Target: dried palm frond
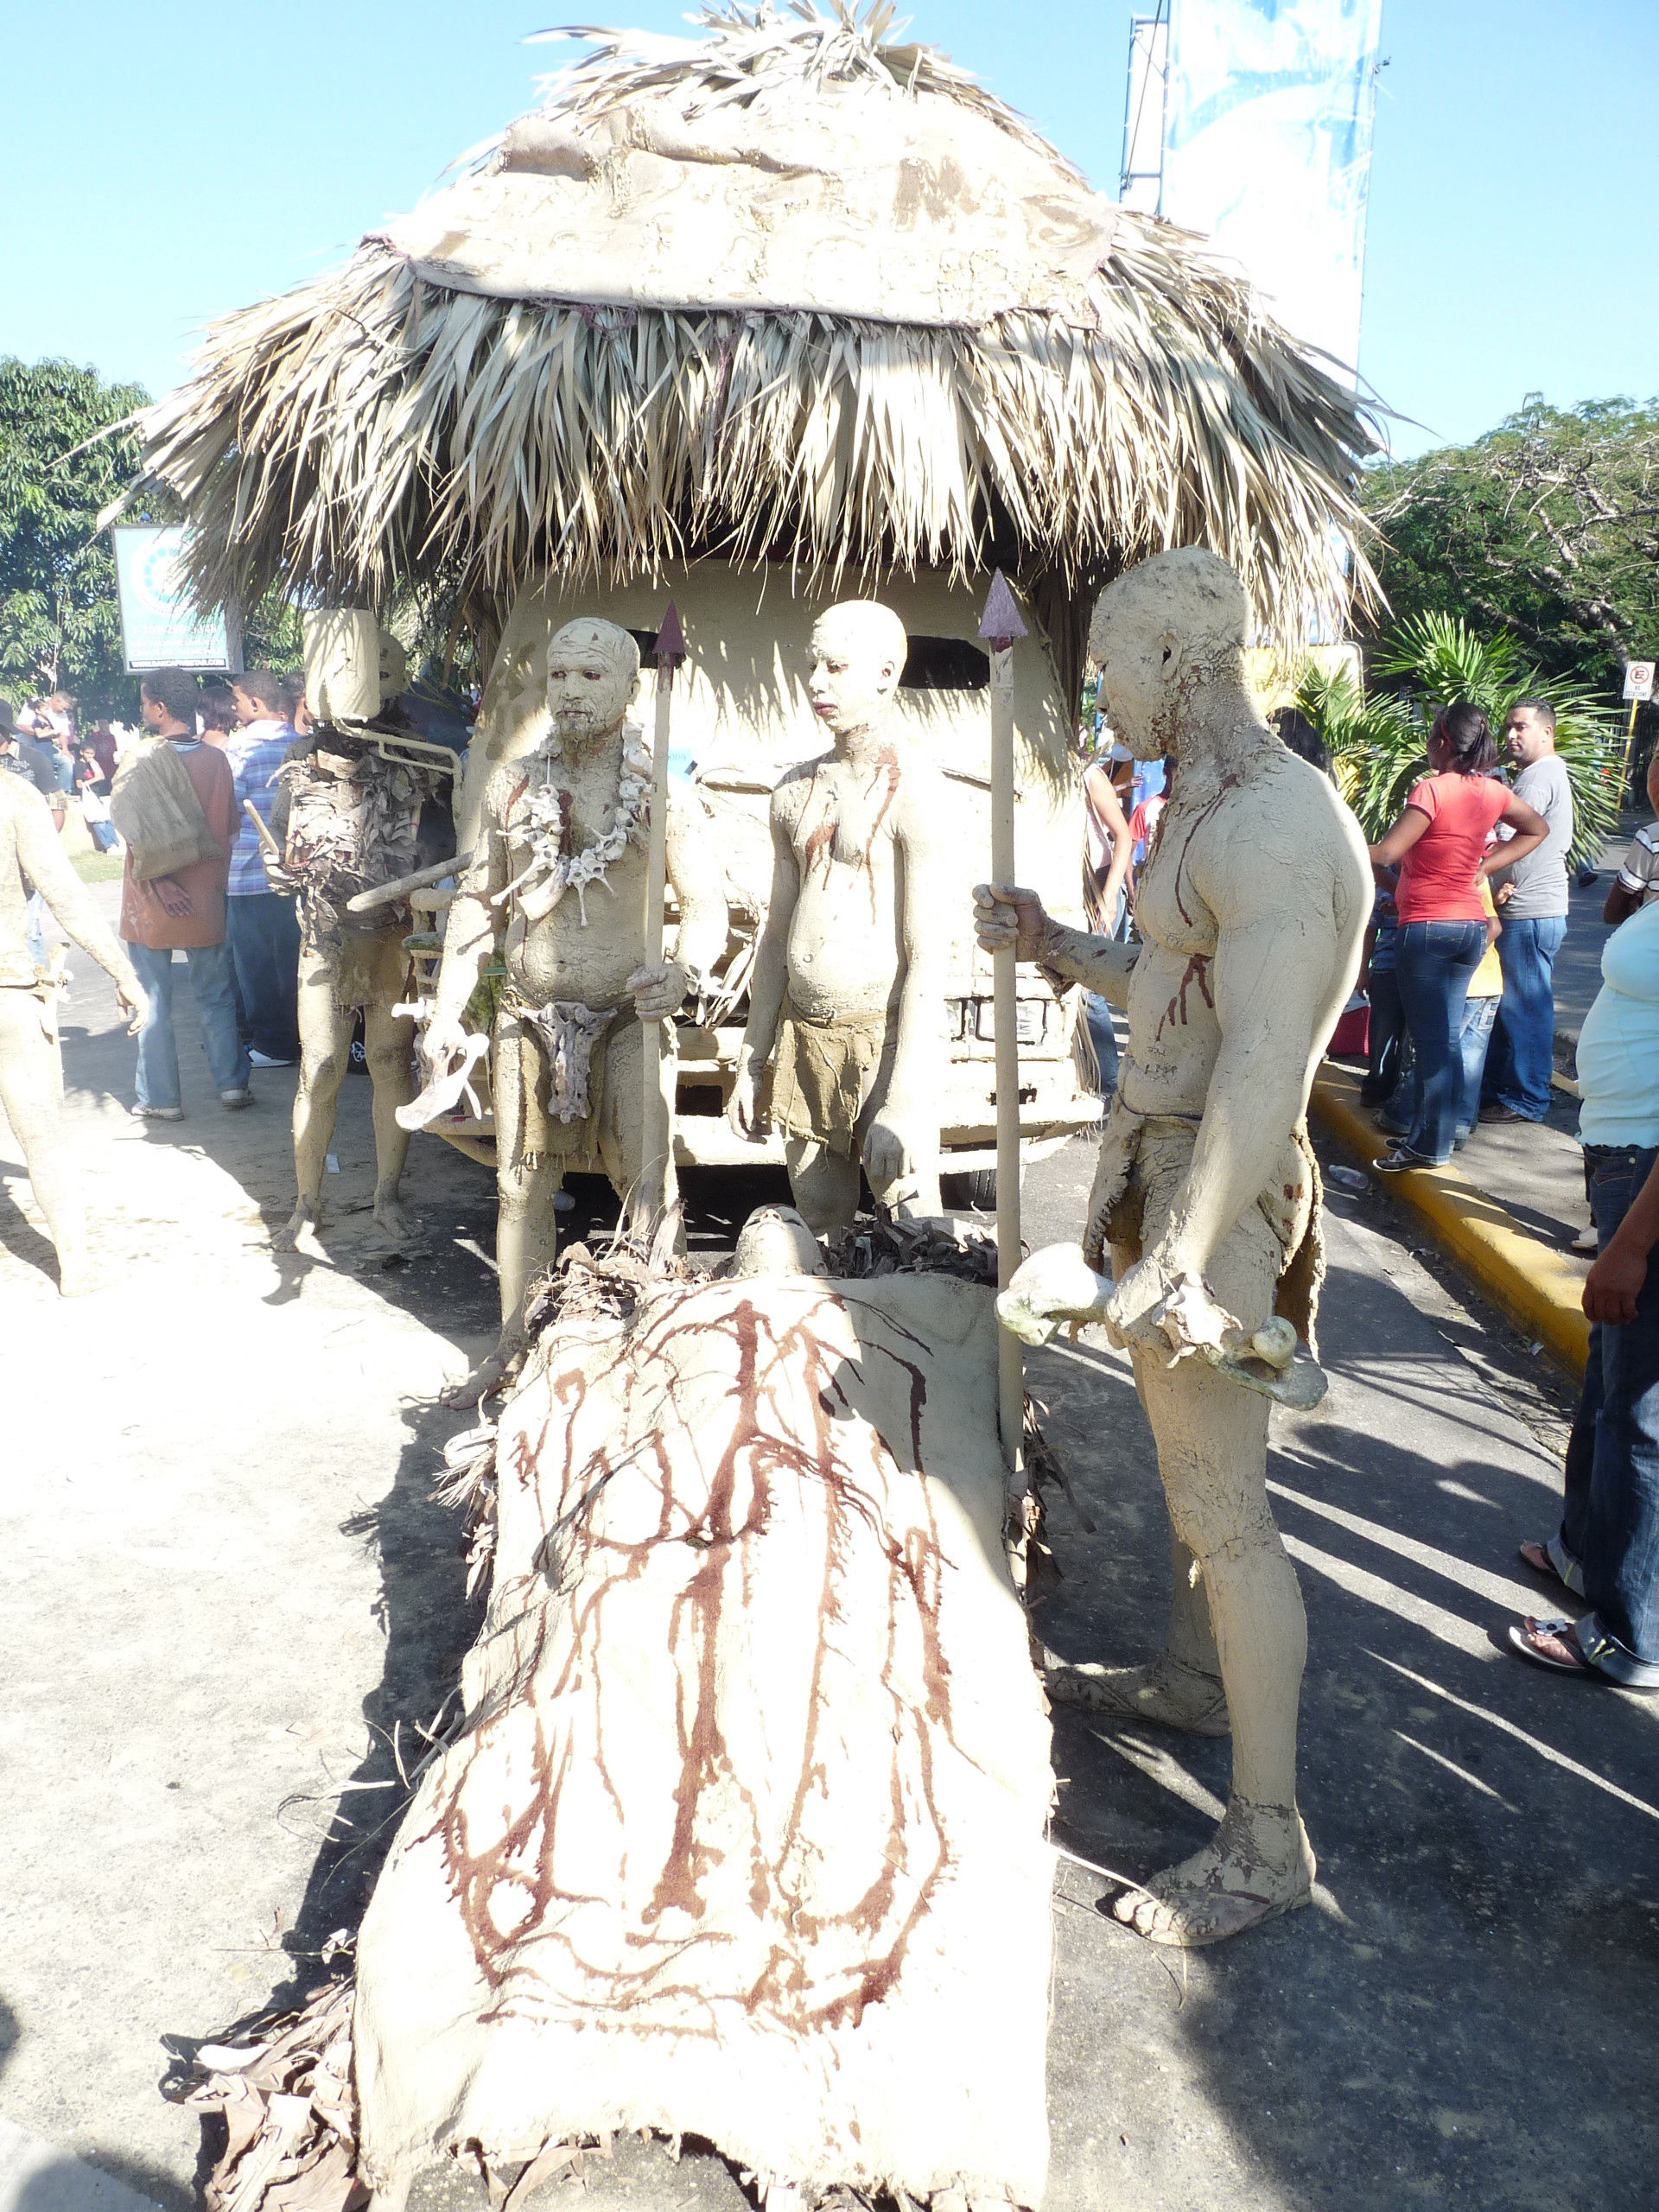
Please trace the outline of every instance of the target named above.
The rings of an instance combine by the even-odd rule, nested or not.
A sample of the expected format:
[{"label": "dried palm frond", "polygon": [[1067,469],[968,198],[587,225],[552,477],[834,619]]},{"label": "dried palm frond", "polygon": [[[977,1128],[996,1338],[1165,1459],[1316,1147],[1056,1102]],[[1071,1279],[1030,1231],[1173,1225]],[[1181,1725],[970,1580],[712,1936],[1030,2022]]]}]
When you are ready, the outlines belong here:
[{"label": "dried palm frond", "polygon": [[[1375,437],[1356,397],[1262,312],[1248,283],[1208,258],[1195,238],[1122,209],[1079,312],[1004,312],[977,326],[884,322],[816,312],[588,305],[447,288],[383,240],[367,239],[342,270],[212,325],[192,378],[145,416],[144,481],[170,486],[188,513],[187,564],[201,601],[254,600],[269,586],[382,601],[421,576],[443,572],[461,596],[488,601],[543,563],[581,579],[615,581],[689,556],[790,561],[815,589],[924,568],[962,578],[996,561],[1084,590],[1144,554],[1186,542],[1209,544],[1246,576],[1260,620],[1281,634],[1303,635],[1310,618],[1339,626],[1351,593],[1375,588],[1362,553],[1345,580],[1332,557],[1332,528],[1357,542],[1364,528],[1349,489]],[[764,10],[702,17],[710,38],[667,55],[617,35],[560,80],[537,120],[575,124],[683,81],[687,103],[813,101],[853,71],[905,97],[990,117],[1023,146],[1044,143],[969,77],[924,48],[880,46],[877,20],[830,16],[798,9],[798,25]]]}]

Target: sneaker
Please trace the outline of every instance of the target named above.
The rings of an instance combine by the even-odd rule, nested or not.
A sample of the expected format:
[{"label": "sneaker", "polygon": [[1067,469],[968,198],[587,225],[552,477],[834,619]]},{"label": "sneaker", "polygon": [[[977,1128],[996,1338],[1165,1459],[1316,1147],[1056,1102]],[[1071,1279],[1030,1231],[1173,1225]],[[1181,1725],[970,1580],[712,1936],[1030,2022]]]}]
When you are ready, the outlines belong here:
[{"label": "sneaker", "polygon": [[270,1056],[256,1048],[248,1047],[247,1057],[254,1068],[271,1069],[292,1066],[296,1063],[292,1058]]},{"label": "sneaker", "polygon": [[130,1111],[134,1117],[144,1120],[164,1122],[179,1122],[184,1118],[181,1107],[168,1107],[135,1103]]},{"label": "sneaker", "polygon": [[220,1103],[228,1109],[239,1109],[253,1104],[253,1094],[250,1087],[245,1085],[238,1088],[227,1089],[219,1093]]},{"label": "sneaker", "polygon": [[1376,1157],[1371,1162],[1373,1171],[1381,1173],[1395,1173],[1435,1166],[1437,1163],[1401,1144]]}]

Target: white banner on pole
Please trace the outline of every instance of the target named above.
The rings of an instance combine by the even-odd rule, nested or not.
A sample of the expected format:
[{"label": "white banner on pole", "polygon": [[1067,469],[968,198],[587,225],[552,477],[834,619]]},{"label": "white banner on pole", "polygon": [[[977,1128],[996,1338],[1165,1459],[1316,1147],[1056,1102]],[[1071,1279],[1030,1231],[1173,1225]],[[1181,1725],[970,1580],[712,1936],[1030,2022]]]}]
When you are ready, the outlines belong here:
[{"label": "white banner on pole", "polygon": [[177,528],[119,524],[111,530],[125,668],[130,674],[170,665],[198,671],[240,672],[243,668],[241,625],[235,609],[225,610],[208,619],[199,617],[190,602],[181,565],[182,531]]},{"label": "white banner on pole", "polygon": [[1382,0],[1171,0],[1161,212],[1171,222],[1209,235],[1218,255],[1243,265],[1276,317],[1300,340],[1322,348],[1351,370],[1357,358],[1366,211]]}]

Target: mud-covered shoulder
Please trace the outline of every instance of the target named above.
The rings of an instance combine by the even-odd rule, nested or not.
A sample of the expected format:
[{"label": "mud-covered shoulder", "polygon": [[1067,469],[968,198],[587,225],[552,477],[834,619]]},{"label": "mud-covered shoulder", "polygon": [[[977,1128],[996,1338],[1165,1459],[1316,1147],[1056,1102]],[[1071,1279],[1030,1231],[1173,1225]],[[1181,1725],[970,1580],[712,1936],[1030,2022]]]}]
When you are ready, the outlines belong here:
[{"label": "mud-covered shoulder", "polygon": [[773,821],[792,827],[798,820],[810,792],[817,771],[830,755],[822,754],[793,765],[786,770],[774,787],[770,805],[770,813]]}]

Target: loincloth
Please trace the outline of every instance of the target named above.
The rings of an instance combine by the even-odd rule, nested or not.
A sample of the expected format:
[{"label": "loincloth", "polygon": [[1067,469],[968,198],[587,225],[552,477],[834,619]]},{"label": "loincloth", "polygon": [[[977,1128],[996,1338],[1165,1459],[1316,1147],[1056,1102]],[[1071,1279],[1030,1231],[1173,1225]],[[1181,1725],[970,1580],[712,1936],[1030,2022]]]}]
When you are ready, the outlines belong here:
[{"label": "loincloth", "polygon": [[507,991],[501,998],[497,1047],[518,1054],[518,1154],[526,1170],[533,1171],[544,1160],[556,1160],[565,1172],[591,1172],[600,1167],[600,1119],[608,1046],[616,1024],[632,1016],[629,1008],[593,1009],[579,1002],[555,1001],[537,1007]]},{"label": "loincloth", "polygon": [[823,1020],[808,1018],[785,996],[779,1023],[769,1116],[775,1132],[811,1140],[840,1156],[855,1158],[861,1148],[865,1109],[878,1092],[884,1095],[896,1050],[897,1022],[892,1013],[837,1015]]},{"label": "loincloth", "polygon": [[308,983],[327,981],[334,1008],[339,1013],[352,1013],[377,1005],[395,1006],[404,997],[410,963],[404,944],[404,928],[397,925],[376,930],[342,929],[327,941],[321,940],[308,928],[302,947],[302,981]]},{"label": "loincloth", "polygon": [[[1121,1089],[1109,1108],[1090,1200],[1084,1249],[1090,1264],[1098,1268],[1106,1246],[1128,1266],[1141,1257],[1144,1219],[1150,1186],[1183,1178],[1190,1165],[1201,1116],[1179,1114],[1143,1115],[1126,1104]],[[1316,1324],[1319,1289],[1325,1271],[1319,1172],[1303,1121],[1299,1121],[1286,1140],[1274,1173],[1255,1200],[1255,1209],[1280,1249],[1273,1312],[1290,1321],[1317,1357]]]}]

